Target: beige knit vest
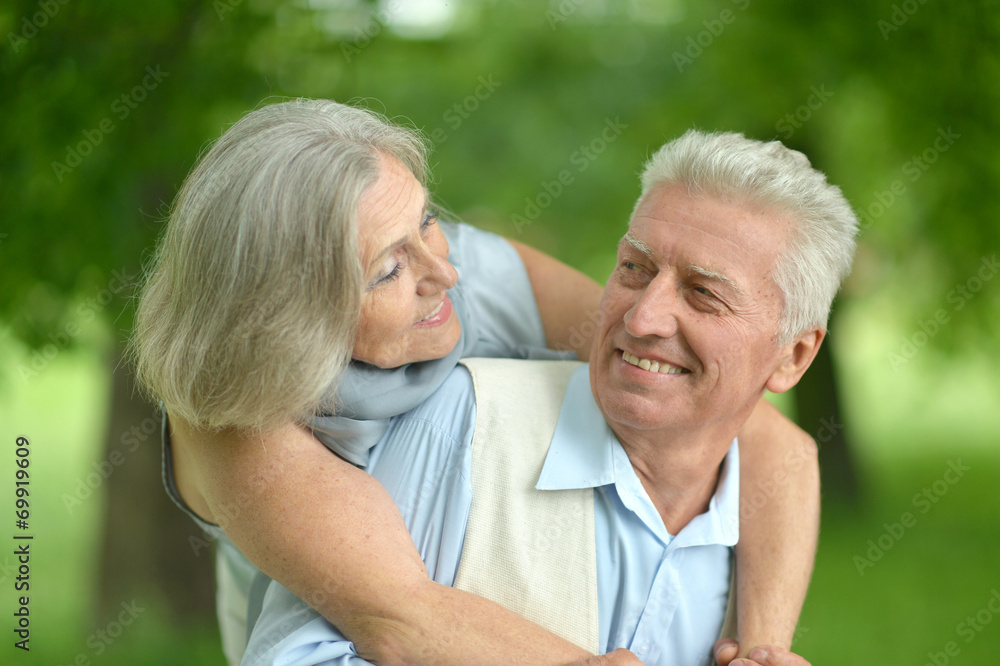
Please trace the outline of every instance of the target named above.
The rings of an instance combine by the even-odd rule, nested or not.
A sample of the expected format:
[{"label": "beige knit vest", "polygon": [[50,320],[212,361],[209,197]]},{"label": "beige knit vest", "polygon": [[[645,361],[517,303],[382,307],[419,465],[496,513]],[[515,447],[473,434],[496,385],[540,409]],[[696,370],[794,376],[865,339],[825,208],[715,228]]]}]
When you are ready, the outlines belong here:
[{"label": "beige knit vest", "polygon": [[473,498],[455,587],[486,597],[595,654],[599,651],[599,639],[593,490],[535,491],[553,434],[569,378],[580,363],[553,361],[519,361],[503,359],[467,359],[462,362],[472,375],[476,396],[476,421],[472,446],[472,478]]},{"label": "beige knit vest", "polygon": [[[477,413],[472,445],[472,502],[455,587],[483,596],[595,654],[600,653],[593,489],[541,491],[535,489],[552,439],[570,376],[580,364],[576,362],[496,359],[463,359],[473,379]],[[732,585],[722,636],[736,637],[736,584]]]}]

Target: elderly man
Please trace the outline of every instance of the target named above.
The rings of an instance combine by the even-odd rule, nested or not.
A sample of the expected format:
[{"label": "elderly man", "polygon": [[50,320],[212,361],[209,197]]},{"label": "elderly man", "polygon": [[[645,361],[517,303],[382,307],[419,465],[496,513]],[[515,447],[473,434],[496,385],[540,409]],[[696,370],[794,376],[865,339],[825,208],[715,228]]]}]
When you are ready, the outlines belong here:
[{"label": "elderly man", "polygon": [[[810,365],[824,337],[830,303],[850,267],[857,222],[844,197],[800,154],[777,143],[761,143],[736,135],[690,132],[660,149],[645,167],[642,193],[618,252],[617,264],[606,285],[591,364],[474,359],[458,369],[430,400],[397,420],[372,454],[369,470],[395,498],[434,580],[482,594],[598,654],[626,647],[647,664],[709,664],[730,603],[731,550],[738,538],[738,431],[765,390],[780,393],[793,387]],[[243,663],[338,664],[363,663],[337,630],[274,582],[265,592]],[[773,647],[760,663],[784,666],[806,663],[801,658]]]}]

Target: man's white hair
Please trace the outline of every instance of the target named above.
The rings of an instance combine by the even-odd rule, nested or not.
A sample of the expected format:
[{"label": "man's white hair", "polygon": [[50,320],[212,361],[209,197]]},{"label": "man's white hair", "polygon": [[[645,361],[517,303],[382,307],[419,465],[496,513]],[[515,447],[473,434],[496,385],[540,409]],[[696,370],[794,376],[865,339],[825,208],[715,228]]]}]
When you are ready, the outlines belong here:
[{"label": "man's white hair", "polygon": [[357,236],[359,201],[378,177],[381,159],[389,154],[402,162],[422,185],[425,179],[426,146],[415,132],[394,125],[374,112],[329,101],[300,99],[266,106],[243,116],[211,147],[183,183],[140,295],[136,325],[130,347],[140,384],[151,397],[164,403],[166,410],[201,428],[231,427],[265,429],[306,417],[318,407],[324,394],[345,370],[352,352],[364,284]]},{"label": "man's white hair", "polygon": [[761,207],[792,218],[794,230],[790,243],[782,249],[772,276],[784,295],[784,306],[778,329],[778,344],[787,344],[801,333],[814,328],[826,329],[831,304],[842,282],[850,272],[858,224],[856,215],[838,187],[828,183],[824,174],[812,167],[805,154],[786,147],[778,141],[764,142],[749,139],[738,133],[712,133],[691,130],[662,147],[646,162],[641,178],[643,196],[658,185],[683,184],[694,196],[711,196],[727,203]]}]

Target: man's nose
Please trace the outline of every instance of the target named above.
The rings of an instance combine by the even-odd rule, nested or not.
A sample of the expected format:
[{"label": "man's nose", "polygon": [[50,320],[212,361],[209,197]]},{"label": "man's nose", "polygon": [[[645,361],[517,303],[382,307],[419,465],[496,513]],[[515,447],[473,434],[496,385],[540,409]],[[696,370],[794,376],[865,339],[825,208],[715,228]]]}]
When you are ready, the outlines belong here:
[{"label": "man's nose", "polygon": [[676,285],[665,274],[655,277],[639,294],[636,301],[624,317],[626,332],[634,337],[645,337],[650,336],[669,338],[676,334],[678,329],[677,313],[681,305],[680,296]]}]

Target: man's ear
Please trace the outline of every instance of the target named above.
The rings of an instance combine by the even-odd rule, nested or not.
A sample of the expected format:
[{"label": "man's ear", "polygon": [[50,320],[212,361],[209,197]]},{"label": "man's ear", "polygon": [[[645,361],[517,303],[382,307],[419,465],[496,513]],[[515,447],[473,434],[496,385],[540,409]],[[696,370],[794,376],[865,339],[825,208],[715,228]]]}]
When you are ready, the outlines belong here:
[{"label": "man's ear", "polygon": [[765,385],[767,389],[773,393],[782,393],[794,387],[811,364],[826,334],[826,330],[814,329],[801,334],[792,342],[782,348],[779,365],[769,378]]}]

